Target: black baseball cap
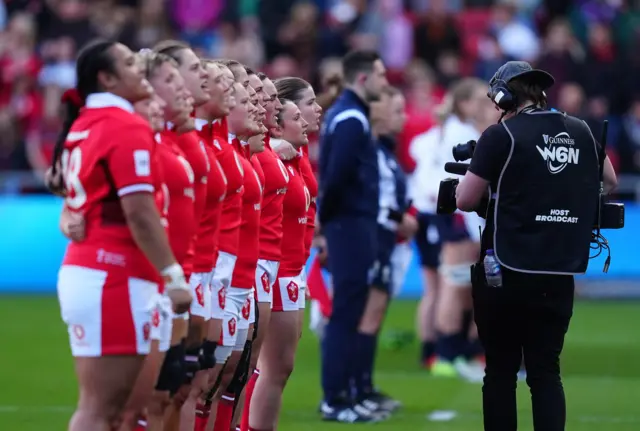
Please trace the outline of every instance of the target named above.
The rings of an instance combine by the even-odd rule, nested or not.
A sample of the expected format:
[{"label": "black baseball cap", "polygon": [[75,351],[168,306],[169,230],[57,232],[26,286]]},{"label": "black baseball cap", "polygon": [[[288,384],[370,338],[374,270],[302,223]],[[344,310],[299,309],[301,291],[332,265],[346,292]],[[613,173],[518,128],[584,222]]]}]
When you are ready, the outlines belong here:
[{"label": "black baseball cap", "polygon": [[545,71],[538,69],[533,69],[529,63],[524,61],[509,61],[500,67],[496,72],[490,81],[490,85],[497,81],[503,81],[508,84],[512,80],[516,79],[525,80],[539,84],[543,90],[547,89],[555,83],[555,80],[552,75]]}]

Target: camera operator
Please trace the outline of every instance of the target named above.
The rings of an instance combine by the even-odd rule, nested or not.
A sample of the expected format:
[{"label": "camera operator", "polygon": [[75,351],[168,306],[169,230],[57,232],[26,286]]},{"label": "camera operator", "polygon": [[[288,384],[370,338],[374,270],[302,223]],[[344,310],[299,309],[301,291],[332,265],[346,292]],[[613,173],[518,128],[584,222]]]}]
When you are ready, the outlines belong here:
[{"label": "camera operator", "polygon": [[[489,97],[502,113],[501,121],[487,129],[479,139],[469,169],[456,190],[456,206],[463,211],[472,211],[477,208],[489,188],[491,200],[487,214],[487,225],[482,237],[482,258],[492,248],[501,269],[501,282],[496,282],[497,267],[486,272],[482,262],[472,266],[472,276],[475,319],[486,356],[486,372],[483,391],[484,430],[517,430],[516,389],[517,374],[523,357],[527,368],[527,383],[531,390],[534,430],[556,431],[565,429],[566,413],[565,399],[560,375],[559,358],[572,313],[574,293],[574,274],[584,273],[587,267],[593,224],[598,209],[599,185],[599,146],[585,122],[560,112],[547,110],[545,91],[554,83],[553,77],[544,71],[534,70],[527,62],[508,62],[499,69],[490,82]],[[606,158],[604,168],[605,190],[613,188],[617,182],[611,163]],[[487,282],[486,274],[490,275],[491,283]]]}]

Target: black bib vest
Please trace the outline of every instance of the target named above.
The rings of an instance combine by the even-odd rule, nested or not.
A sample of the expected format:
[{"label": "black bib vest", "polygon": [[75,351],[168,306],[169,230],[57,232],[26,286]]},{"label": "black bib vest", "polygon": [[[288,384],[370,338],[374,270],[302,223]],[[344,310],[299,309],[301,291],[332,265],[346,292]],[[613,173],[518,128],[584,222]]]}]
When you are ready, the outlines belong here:
[{"label": "black bib vest", "polygon": [[518,114],[502,123],[511,138],[511,150],[497,183],[497,189],[492,191],[495,201],[493,217],[493,247],[498,261],[505,267],[518,272],[549,274],[580,274],[585,272],[588,264],[592,229],[597,211],[599,187],[597,145],[589,128],[583,121],[559,112],[535,110]]}]

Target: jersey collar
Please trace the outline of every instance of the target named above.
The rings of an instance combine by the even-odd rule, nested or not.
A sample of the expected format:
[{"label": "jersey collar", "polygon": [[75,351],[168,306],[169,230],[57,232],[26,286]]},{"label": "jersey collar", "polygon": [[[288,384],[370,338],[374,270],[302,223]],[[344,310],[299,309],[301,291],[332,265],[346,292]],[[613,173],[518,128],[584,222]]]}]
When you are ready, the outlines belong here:
[{"label": "jersey collar", "polygon": [[234,139],[238,139],[238,141],[239,141],[242,146],[246,146],[248,143],[247,141],[243,141],[237,138],[237,135],[234,134],[229,132],[228,135],[228,140],[230,144]]},{"label": "jersey collar", "polygon": [[86,99],[85,107],[90,109],[114,107],[119,108],[128,112],[133,113],[134,111],[134,106],[130,102],[123,98],[112,93],[103,92],[101,93],[93,93],[88,95]]},{"label": "jersey collar", "polygon": [[204,119],[196,118],[195,121],[195,129],[198,131],[202,131],[203,128],[209,123],[208,121]]}]

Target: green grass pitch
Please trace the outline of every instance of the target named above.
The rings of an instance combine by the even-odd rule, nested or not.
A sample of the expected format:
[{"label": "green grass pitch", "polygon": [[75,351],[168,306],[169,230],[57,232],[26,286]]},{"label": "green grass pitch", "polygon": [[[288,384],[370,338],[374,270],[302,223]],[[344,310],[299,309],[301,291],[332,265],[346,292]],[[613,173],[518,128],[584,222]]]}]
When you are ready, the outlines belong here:
[{"label": "green grass pitch", "polygon": [[[568,405],[568,431],[640,431],[640,302],[578,302],[576,307],[562,362]],[[60,320],[56,297],[0,297],[0,321],[2,337],[0,352],[0,429],[4,431],[49,431],[64,430],[75,403],[76,387],[65,328]],[[376,384],[404,402],[404,408],[390,420],[382,424],[350,426],[354,428],[374,427],[378,431],[405,430],[418,431],[423,430],[476,431],[482,429],[480,386],[449,379],[433,379],[417,367],[416,358],[417,347],[416,343],[393,350],[382,346],[377,364]],[[319,398],[319,375],[318,344],[314,335],[308,331],[302,339],[294,373],[286,392],[279,431],[297,430],[314,431],[341,429],[347,425],[329,425],[321,422],[316,411]],[[407,301],[397,301],[392,305],[385,330],[412,330],[416,303]],[[532,430],[527,384],[519,383],[519,430]],[[455,410],[459,416],[448,422],[431,422],[426,419],[427,414],[435,410]]]}]

